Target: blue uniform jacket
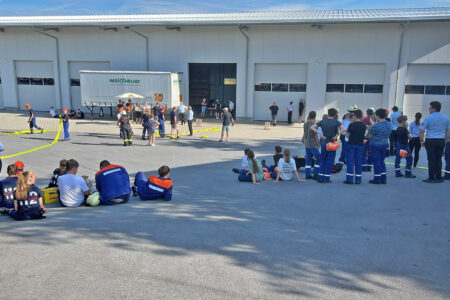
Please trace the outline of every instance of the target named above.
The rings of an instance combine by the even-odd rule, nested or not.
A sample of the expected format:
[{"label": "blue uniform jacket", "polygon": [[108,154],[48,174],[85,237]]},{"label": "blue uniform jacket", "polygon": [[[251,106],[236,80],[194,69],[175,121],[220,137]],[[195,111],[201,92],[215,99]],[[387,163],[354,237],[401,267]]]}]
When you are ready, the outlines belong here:
[{"label": "blue uniform jacket", "polygon": [[100,194],[100,202],[109,201],[118,198],[124,195],[130,194],[131,190],[129,176],[127,172],[124,167],[116,165],[108,165],[102,169],[97,173],[95,177],[97,190]]},{"label": "blue uniform jacket", "polygon": [[155,175],[151,175],[147,182],[144,184],[139,184],[138,189],[138,194],[142,200],[153,200],[157,199],[164,198],[164,200],[169,201],[172,199],[172,190],[173,184],[170,178],[166,178],[156,177]]}]

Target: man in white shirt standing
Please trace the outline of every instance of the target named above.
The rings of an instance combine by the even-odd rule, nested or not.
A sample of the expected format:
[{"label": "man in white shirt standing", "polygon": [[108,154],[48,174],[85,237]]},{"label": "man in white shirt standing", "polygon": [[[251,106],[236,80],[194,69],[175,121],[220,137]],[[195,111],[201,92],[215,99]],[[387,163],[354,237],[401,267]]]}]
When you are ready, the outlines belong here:
[{"label": "man in white shirt standing", "polygon": [[189,136],[193,136],[193,126],[192,128],[193,122],[194,114],[191,106],[189,106],[187,112],[186,111],[188,125],[190,133]]},{"label": "man in white shirt standing", "polygon": [[77,161],[73,159],[68,160],[66,165],[67,173],[64,175],[58,177],[59,199],[61,206],[68,207],[77,207],[84,204],[86,199],[90,194],[90,190],[92,186],[91,182],[87,182],[87,176],[76,176],[78,169],[79,165]]},{"label": "man in white shirt standing", "polygon": [[229,111],[232,115],[235,119],[235,115],[234,111],[235,105],[234,103],[230,98],[229,103]]},{"label": "man in white shirt standing", "polygon": [[291,101],[287,107],[286,110],[287,108],[288,116],[288,124],[292,124],[292,120],[293,108],[293,102]]},{"label": "man in white shirt standing", "polygon": [[182,103],[184,102],[180,101],[180,104],[177,109],[178,113],[178,116],[181,122],[181,125],[184,125],[185,123],[185,114],[187,107]]}]

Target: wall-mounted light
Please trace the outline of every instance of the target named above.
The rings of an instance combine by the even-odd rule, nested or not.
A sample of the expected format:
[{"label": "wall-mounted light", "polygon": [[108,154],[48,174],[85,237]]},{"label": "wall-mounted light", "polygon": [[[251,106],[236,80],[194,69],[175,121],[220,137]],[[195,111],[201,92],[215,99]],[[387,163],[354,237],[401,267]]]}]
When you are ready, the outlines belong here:
[{"label": "wall-mounted light", "polygon": [[312,24],[311,27],[311,28],[318,29],[319,30],[323,28],[323,25],[316,24]]},{"label": "wall-mounted light", "polygon": [[117,32],[118,30],[118,28],[116,27],[104,27],[100,29],[107,31],[110,30]]},{"label": "wall-mounted light", "polygon": [[179,31],[182,29],[178,26],[166,26],[165,28],[168,30],[174,30]]}]

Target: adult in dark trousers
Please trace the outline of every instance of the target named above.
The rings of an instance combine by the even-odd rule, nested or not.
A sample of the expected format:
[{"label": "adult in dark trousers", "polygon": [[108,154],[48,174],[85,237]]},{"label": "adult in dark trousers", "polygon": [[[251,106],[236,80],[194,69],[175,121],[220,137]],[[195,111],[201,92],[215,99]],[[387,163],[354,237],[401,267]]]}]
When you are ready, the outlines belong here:
[{"label": "adult in dark trousers", "polygon": [[320,134],[321,136],[321,145],[320,164],[318,177],[317,179],[319,183],[330,183],[331,170],[334,164],[336,154],[336,150],[327,150],[326,144],[336,140],[336,136],[340,133],[344,133],[346,129],[336,118],[338,111],[334,108],[329,108],[328,111],[327,118],[315,124],[310,127],[315,133],[319,133],[318,127],[320,127],[322,131]]},{"label": "adult in dark trousers", "polygon": [[288,114],[288,124],[292,124],[292,120],[293,108],[293,102],[291,101],[287,107],[286,109]]},{"label": "adult in dark trousers", "polygon": [[421,147],[420,138],[420,130],[423,126],[423,122],[421,122],[422,114],[418,111],[415,115],[415,121],[410,123],[409,127],[409,131],[411,135],[411,139],[409,141],[409,147],[412,154],[414,151],[414,156],[413,165],[416,169],[419,158],[419,155]]},{"label": "adult in dark trousers", "polygon": [[429,108],[430,115],[424,119],[424,125],[420,132],[420,140],[422,145],[426,148],[428,163],[429,178],[422,181],[428,183],[438,183],[443,182],[441,171],[442,167],[442,156],[446,142],[450,136],[450,119],[445,115],[440,113],[441,107],[441,103],[438,101],[432,101]]},{"label": "adult in dark trousers", "polygon": [[395,149],[396,138],[395,134],[398,127],[398,119],[402,114],[399,110],[397,106],[393,106],[392,109],[392,113],[390,116],[392,131],[389,137],[389,156],[394,156],[396,152]]},{"label": "adult in dark trousers", "polygon": [[306,104],[305,100],[301,98],[299,101],[299,106],[298,113],[299,111],[298,122],[301,123],[302,123],[302,117],[304,110],[306,106]]},{"label": "adult in dark trousers", "polygon": [[277,122],[277,117],[279,109],[279,108],[276,103],[277,102],[273,102],[272,106],[269,107],[269,111],[271,112],[272,122],[273,122],[273,126],[276,126]]},{"label": "adult in dark trousers", "polygon": [[142,140],[146,140],[149,135],[150,126],[149,122],[150,118],[150,108],[146,108],[143,117],[143,127],[142,136]]},{"label": "adult in dark trousers", "polygon": [[30,116],[28,121],[30,129],[30,133],[33,134],[33,128],[35,128],[41,131],[41,135],[43,133],[44,129],[38,126],[37,127],[36,121],[36,117],[32,109],[29,104],[25,104],[25,109],[26,107],[29,111]]},{"label": "adult in dark trousers", "polygon": [[165,137],[165,118],[164,114],[166,110],[166,108],[164,107],[162,107],[157,116],[158,121],[159,125],[159,133],[160,137]]},{"label": "adult in dark trousers", "polygon": [[173,134],[175,131],[177,135],[177,139],[180,139],[180,132],[178,124],[177,116],[176,111],[177,111],[177,107],[173,107],[171,112],[170,113],[171,130],[170,139],[173,140]]},{"label": "adult in dark trousers", "polygon": [[179,104],[177,111],[178,109],[178,116],[182,126],[183,125],[185,124],[186,117],[185,112],[186,114],[187,107],[182,103],[184,102],[180,101],[180,106]]},{"label": "adult in dark trousers", "polygon": [[67,141],[70,140],[69,127],[69,118],[70,120],[68,113],[67,108],[63,108],[63,114],[62,118],[64,131],[64,137],[63,141]]},{"label": "adult in dark trousers", "polygon": [[190,132],[189,136],[193,136],[193,124],[194,114],[191,106],[189,106],[187,111],[186,112],[186,116],[188,124],[189,132]]},{"label": "adult in dark trousers", "polygon": [[444,173],[444,180],[450,180],[450,139],[448,136],[445,150],[445,157],[446,165]]},{"label": "adult in dark trousers", "polygon": [[128,120],[127,113],[124,111],[122,111],[122,115],[118,122],[118,126],[120,126],[120,130],[122,134],[124,143],[123,146],[131,146],[132,144],[132,132],[130,122],[130,120]]},{"label": "adult in dark trousers", "polygon": [[376,123],[370,128],[369,133],[369,137],[371,140],[370,148],[371,156],[373,163],[374,175],[374,179],[369,181],[369,183],[374,184],[386,184],[386,167],[385,162],[386,152],[386,148],[388,144],[389,137],[392,131],[392,126],[390,122],[386,121],[387,111],[381,108],[375,111],[376,119]]}]

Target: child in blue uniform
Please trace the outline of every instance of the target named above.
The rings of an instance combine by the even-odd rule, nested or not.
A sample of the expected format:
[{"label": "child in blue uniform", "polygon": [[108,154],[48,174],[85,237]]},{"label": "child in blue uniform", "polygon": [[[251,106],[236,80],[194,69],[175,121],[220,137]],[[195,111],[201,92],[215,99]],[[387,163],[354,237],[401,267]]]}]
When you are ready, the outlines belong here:
[{"label": "child in blue uniform", "polygon": [[166,201],[170,201],[172,198],[172,190],[173,184],[171,179],[169,178],[170,174],[170,167],[163,165],[158,169],[158,173],[159,177],[152,175],[147,180],[143,172],[138,172],[135,177],[133,188],[133,195],[135,196],[139,195],[141,200],[152,200],[163,199]]},{"label": "child in blue uniform", "polygon": [[150,118],[150,108],[146,108],[143,117],[143,127],[142,136],[142,140],[146,140],[146,134],[149,135],[150,131],[150,126],[149,122]]},{"label": "child in blue uniform", "polygon": [[369,183],[374,184],[386,184],[386,171],[385,158],[387,154],[388,141],[392,131],[392,126],[390,122],[386,121],[387,114],[386,110],[380,108],[375,112],[376,118],[376,123],[370,128],[369,133],[369,137],[371,140],[370,150],[373,163],[374,175],[374,179],[369,181]]},{"label": "child in blue uniform", "polygon": [[246,148],[245,150],[244,148],[244,154],[242,158],[241,167],[241,169],[235,168],[234,168],[231,170],[235,173],[242,174],[246,174],[244,173],[248,172],[248,159],[247,155],[250,150],[251,149]]},{"label": "child in blue uniform", "polygon": [[[412,175],[411,171],[412,163],[412,158],[410,149],[408,143],[411,137],[409,132],[407,128],[407,116],[399,116],[397,122],[398,120],[398,126],[395,133],[395,156],[396,154],[395,163],[395,169],[396,177],[415,178],[417,176]],[[400,155],[400,150],[407,151],[408,155],[406,158],[406,162],[405,175],[401,174],[400,162],[402,157]]]},{"label": "child in blue uniform", "polygon": [[347,144],[346,155],[347,169],[346,180],[343,182],[346,184],[360,184],[362,177],[362,168],[364,153],[364,137],[366,133],[367,126],[361,121],[362,115],[363,114],[361,110],[358,109],[353,112],[352,122],[348,125],[346,137],[348,139]]},{"label": "child in blue uniform", "polygon": [[118,165],[114,165],[110,164],[107,160],[103,160],[100,164],[100,171],[96,173],[95,179],[96,181],[96,188],[100,195],[100,204],[106,205],[123,204],[128,202],[130,196],[131,190],[129,176],[127,172],[124,167]]},{"label": "child in blue uniform", "polygon": [[[310,127],[316,123],[316,111],[310,111],[308,117],[304,126],[304,133],[302,139],[302,143],[304,143],[306,149],[305,162],[305,175],[306,179],[317,179],[319,171],[320,163],[320,154],[319,150],[320,146],[319,138],[319,134],[314,132]],[[314,176],[311,176],[311,171],[313,158],[315,161],[313,172]]]},{"label": "child in blue uniform", "polygon": [[326,145],[328,143],[336,140],[336,136],[340,133],[344,133],[346,130],[344,126],[336,119],[337,115],[337,110],[333,108],[328,109],[327,119],[321,121],[316,124],[312,125],[311,128],[314,132],[319,133],[318,127],[322,127],[321,142],[321,148],[320,165],[318,177],[318,183],[327,183],[331,182],[330,177],[336,155],[336,151],[328,151]]},{"label": "child in blue uniform", "polygon": [[17,172],[17,166],[14,164],[10,164],[7,169],[8,177],[1,181],[0,184],[1,199],[0,200],[0,208],[5,208],[9,210],[13,209],[14,207],[14,201],[15,193],[17,186],[18,177]]},{"label": "child in blue uniform", "polygon": [[25,104],[25,109],[26,107],[29,111],[30,116],[28,120],[29,125],[30,129],[30,133],[33,134],[33,128],[35,128],[41,131],[41,135],[43,133],[44,129],[39,127],[36,122],[36,117],[34,113],[29,104]]},{"label": "child in blue uniform", "polygon": [[17,187],[15,194],[14,205],[14,209],[9,212],[9,215],[14,219],[18,221],[23,221],[36,219],[40,219],[44,217],[45,208],[43,204],[42,198],[42,194],[41,190],[34,185],[36,181],[36,177],[32,171],[27,171],[19,175]]},{"label": "child in blue uniform", "polygon": [[52,177],[48,186],[49,188],[54,187],[58,187],[58,183],[57,181],[58,177],[66,174],[66,169],[67,161],[68,160],[62,159],[59,164],[59,168],[55,169],[53,172],[53,173]]},{"label": "child in blue uniform", "polygon": [[411,135],[411,138],[409,142],[409,147],[412,154],[413,150],[414,152],[413,166],[416,167],[419,159],[419,155],[421,147],[420,138],[420,131],[423,127],[423,122],[420,122],[422,115],[419,111],[415,115],[415,121],[410,123],[409,127],[409,131]]},{"label": "child in blue uniform", "polygon": [[275,169],[277,168],[279,160],[284,157],[283,156],[282,152],[282,147],[278,145],[274,147],[275,154],[273,155],[274,165],[268,166],[266,166],[266,161],[264,160],[261,161],[263,168],[267,168],[268,172],[274,172],[276,173]]}]

